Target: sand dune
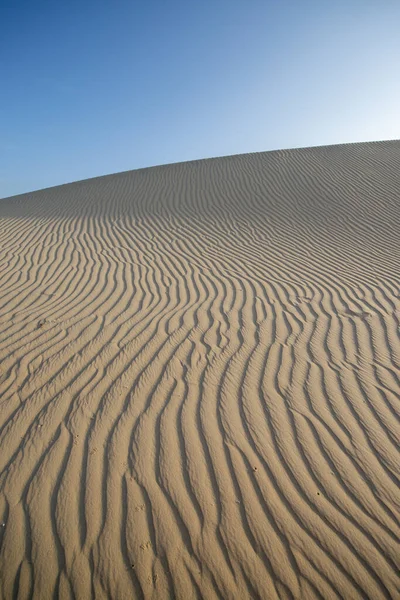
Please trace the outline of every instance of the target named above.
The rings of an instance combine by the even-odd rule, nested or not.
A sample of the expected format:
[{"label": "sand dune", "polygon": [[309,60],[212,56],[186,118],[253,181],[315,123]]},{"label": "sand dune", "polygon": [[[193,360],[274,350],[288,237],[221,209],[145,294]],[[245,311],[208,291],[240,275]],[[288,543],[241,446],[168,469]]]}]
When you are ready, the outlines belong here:
[{"label": "sand dune", "polygon": [[144,598],[267,599],[400,598],[400,450],[400,141],[251,154],[150,168],[66,185],[0,201],[0,598]]}]

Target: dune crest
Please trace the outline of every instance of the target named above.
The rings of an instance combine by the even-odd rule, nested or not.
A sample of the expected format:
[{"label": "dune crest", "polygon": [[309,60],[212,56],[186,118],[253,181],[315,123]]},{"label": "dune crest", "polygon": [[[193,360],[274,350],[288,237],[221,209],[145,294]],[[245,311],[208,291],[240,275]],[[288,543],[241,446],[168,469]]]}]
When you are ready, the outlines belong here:
[{"label": "dune crest", "polygon": [[400,287],[400,142],[394,141],[251,154],[157,167],[74,183],[0,201],[0,598],[11,598],[264,598],[268,599],[399,598],[400,478]]}]

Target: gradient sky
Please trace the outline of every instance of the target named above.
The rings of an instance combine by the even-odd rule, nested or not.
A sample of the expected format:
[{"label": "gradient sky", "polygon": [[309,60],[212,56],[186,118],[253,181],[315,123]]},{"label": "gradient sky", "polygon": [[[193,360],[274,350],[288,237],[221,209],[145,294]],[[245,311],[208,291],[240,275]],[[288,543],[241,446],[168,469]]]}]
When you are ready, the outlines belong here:
[{"label": "gradient sky", "polygon": [[155,165],[201,158],[284,148],[400,138],[400,0],[221,0],[183,1],[148,0],[82,1],[0,0],[0,197],[110,173]]}]

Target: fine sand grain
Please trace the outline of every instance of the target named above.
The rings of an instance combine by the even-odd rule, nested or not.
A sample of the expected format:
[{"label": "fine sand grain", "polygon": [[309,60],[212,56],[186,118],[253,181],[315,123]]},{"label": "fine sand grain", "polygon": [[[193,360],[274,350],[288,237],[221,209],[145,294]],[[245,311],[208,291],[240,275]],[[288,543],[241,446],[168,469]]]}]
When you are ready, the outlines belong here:
[{"label": "fine sand grain", "polygon": [[157,599],[380,599],[399,598],[400,476],[400,142],[394,141],[242,155],[145,169],[70,184],[0,201],[0,597],[26,599],[150,598]]}]

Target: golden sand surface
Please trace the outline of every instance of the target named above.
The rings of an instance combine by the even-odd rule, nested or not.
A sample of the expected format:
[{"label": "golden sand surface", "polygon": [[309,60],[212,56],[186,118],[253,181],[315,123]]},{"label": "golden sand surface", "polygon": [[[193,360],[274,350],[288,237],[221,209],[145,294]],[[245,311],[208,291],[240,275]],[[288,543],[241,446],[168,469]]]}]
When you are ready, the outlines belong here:
[{"label": "golden sand surface", "polygon": [[0,200],[0,598],[5,599],[248,599],[400,599],[400,449],[400,141],[389,141],[249,154],[155,167],[88,180]]}]

